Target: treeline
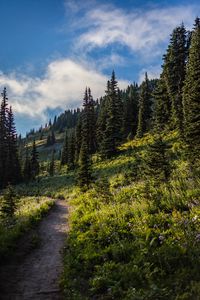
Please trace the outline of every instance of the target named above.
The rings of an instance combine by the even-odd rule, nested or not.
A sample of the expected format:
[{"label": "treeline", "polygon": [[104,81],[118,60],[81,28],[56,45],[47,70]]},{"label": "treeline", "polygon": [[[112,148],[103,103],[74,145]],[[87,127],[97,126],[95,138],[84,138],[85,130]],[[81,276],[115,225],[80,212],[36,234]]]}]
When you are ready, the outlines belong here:
[{"label": "treeline", "polygon": [[0,110],[0,189],[4,188],[9,184],[16,184],[25,181],[33,179],[38,175],[39,171],[38,153],[35,144],[35,140],[33,143],[30,158],[28,153],[28,149],[26,149],[26,155],[25,159],[21,159],[19,153],[18,141],[12,108],[12,107],[8,105],[8,100],[6,88],[5,87],[2,93],[2,98]]},{"label": "treeline", "polygon": [[[43,134],[46,133],[46,146],[53,146],[56,142],[56,132],[60,133],[66,131],[60,158],[61,165],[67,165],[69,170],[78,168],[79,185],[88,186],[92,178],[91,167],[91,156],[98,152],[103,159],[110,158],[117,154],[120,144],[128,139],[140,138],[147,132],[162,133],[172,130],[177,130],[186,147],[188,157],[194,162],[199,156],[200,140],[200,112],[199,105],[200,93],[199,89],[200,83],[200,19],[196,18],[192,32],[188,32],[182,24],[173,30],[169,45],[163,58],[162,72],[159,79],[149,81],[147,73],[141,85],[134,83],[129,86],[123,91],[119,89],[114,70],[107,84],[105,95],[94,101],[90,88],[86,88],[83,101],[83,109],[68,110],[48,123],[38,131],[32,130],[27,136],[26,142],[32,143],[32,150],[31,154],[26,148],[24,163],[20,163],[17,147],[17,139],[12,110],[8,108],[6,89],[3,91],[0,118],[0,186],[4,187],[8,182],[17,183],[22,180],[29,180],[35,178],[39,172],[38,155],[34,138],[43,139]],[[49,174],[54,175],[54,150],[52,154]],[[23,141],[19,138],[20,148],[24,147]]]},{"label": "treeline", "polygon": [[[178,130],[180,138],[185,143],[188,157],[194,162],[199,158],[200,142],[200,52],[200,19],[196,18],[192,32],[188,32],[182,24],[174,29],[172,33],[169,45],[163,59],[162,71],[159,80],[150,81],[146,72],[145,78],[140,87],[136,84],[131,85],[124,91],[119,90],[114,70],[111,79],[107,83],[107,87],[105,96],[101,98],[99,102],[93,100],[90,89],[86,87],[83,103],[83,111],[80,113],[76,127],[73,134],[75,138],[69,142],[66,134],[65,142],[62,153],[62,157],[68,157],[71,147],[75,150],[74,161],[70,165],[75,166],[79,166],[79,182],[80,186],[88,186],[91,179],[91,155],[97,152],[105,159],[110,158],[117,153],[119,144],[126,139],[135,137],[140,138],[146,133],[151,131],[159,134],[171,130]],[[66,159],[61,159],[62,164],[68,163]]]}]

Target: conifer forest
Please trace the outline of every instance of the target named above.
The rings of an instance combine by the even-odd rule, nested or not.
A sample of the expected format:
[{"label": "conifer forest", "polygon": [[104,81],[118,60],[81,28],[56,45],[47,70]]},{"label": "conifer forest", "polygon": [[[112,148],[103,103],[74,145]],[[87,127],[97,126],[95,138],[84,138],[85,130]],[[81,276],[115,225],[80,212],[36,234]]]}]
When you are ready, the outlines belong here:
[{"label": "conifer forest", "polygon": [[[150,79],[147,71],[141,83],[133,82],[124,89],[120,89],[117,72],[111,69],[104,93],[99,99],[93,97],[92,86],[86,86],[83,92],[82,106],[75,109],[67,109],[38,128],[31,129],[24,135],[17,133],[15,123],[15,112],[11,105],[12,98],[7,87],[1,86],[0,127],[0,299],[14,299],[125,300],[200,300],[200,18],[196,17],[192,30],[188,30],[183,23],[174,28],[169,38],[168,46],[162,58],[162,70],[159,78]],[[44,253],[44,238],[46,247]]]}]

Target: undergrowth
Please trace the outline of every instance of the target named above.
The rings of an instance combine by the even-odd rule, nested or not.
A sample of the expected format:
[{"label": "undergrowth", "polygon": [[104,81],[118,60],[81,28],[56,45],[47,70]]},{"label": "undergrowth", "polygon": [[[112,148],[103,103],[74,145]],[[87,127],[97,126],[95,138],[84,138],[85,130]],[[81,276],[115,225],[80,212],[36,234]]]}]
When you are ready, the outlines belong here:
[{"label": "undergrowth", "polygon": [[15,249],[15,245],[17,241],[23,234],[29,230],[41,220],[41,219],[49,210],[54,204],[54,200],[46,197],[23,197],[18,200],[17,206],[18,207],[13,218],[11,219],[4,219],[0,214],[0,262],[11,255]]},{"label": "undergrowth", "polygon": [[147,135],[142,139],[129,142],[121,147],[122,153],[117,157],[108,161],[96,162],[94,168],[97,181],[86,193],[75,187],[71,197],[70,229],[66,245],[64,260],[64,272],[61,284],[65,295],[65,299],[75,300],[104,299],[130,300],[137,299],[172,299],[176,300],[191,299],[200,299],[200,181],[198,176],[191,174],[190,167],[182,152],[182,147],[177,140],[176,132],[166,137],[169,147],[169,152],[171,167],[171,174],[169,182],[157,182],[152,178],[146,178],[143,172],[143,164],[148,144],[152,142],[152,135]]}]

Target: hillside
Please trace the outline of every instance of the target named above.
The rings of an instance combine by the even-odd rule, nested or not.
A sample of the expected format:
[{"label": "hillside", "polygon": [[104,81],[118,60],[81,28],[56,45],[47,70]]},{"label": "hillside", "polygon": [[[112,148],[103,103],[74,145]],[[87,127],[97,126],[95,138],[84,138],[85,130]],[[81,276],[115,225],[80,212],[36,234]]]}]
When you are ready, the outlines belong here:
[{"label": "hillside", "polygon": [[147,179],[143,172],[142,162],[139,158],[145,157],[148,146],[152,141],[152,135],[147,135],[143,139],[130,141],[122,146],[123,152],[117,157],[107,161],[94,163],[94,173],[97,180],[95,185],[85,194],[76,188],[72,190],[71,201],[70,231],[67,241],[67,248],[65,252],[65,270],[62,283],[67,299],[182,299],[200,299],[200,276],[199,265],[200,245],[199,241],[200,223],[200,187],[199,172],[195,177],[191,177],[187,161],[183,159],[176,133],[174,131],[165,138],[170,147],[169,153],[173,170],[169,182],[160,184],[154,182],[155,178]]},{"label": "hillside", "polygon": [[[183,23],[174,29],[166,52],[163,57],[163,64],[159,79],[150,80],[146,71],[142,84],[132,83],[121,91],[114,70],[107,82],[105,93],[100,99],[94,99],[90,87],[85,88],[81,109],[66,111],[52,121],[36,130],[32,129],[25,138],[17,137],[12,108],[9,104],[6,87],[3,91],[0,112],[0,262],[6,265],[11,257],[16,261],[16,253],[24,248],[24,244],[19,241],[29,235],[32,230],[39,230],[42,243],[37,243],[37,236],[28,239],[30,243],[30,251],[16,269],[16,278],[20,279],[20,296],[26,300],[29,292],[23,285],[40,287],[41,294],[45,294],[43,286],[47,285],[51,295],[41,296],[41,299],[54,299],[52,293],[70,300],[160,300],[200,300],[200,109],[200,19],[196,17],[193,31],[187,31]],[[63,265],[59,264],[59,271],[51,263],[52,281],[47,282],[45,271],[40,271],[38,277],[35,271],[31,272],[30,263],[40,261],[44,270],[48,269],[48,258],[52,263],[56,257],[63,260]],[[20,275],[21,265],[25,267],[26,280]],[[49,288],[56,282],[55,292]],[[40,231],[44,222],[46,228]],[[53,206],[57,213],[50,211]],[[32,243],[36,249],[32,252]],[[56,237],[60,240],[57,246]],[[60,288],[57,287],[60,278]]]},{"label": "hillside", "polygon": [[149,147],[154,141],[155,137],[149,133],[140,139],[131,140],[120,147],[120,153],[111,159],[101,161],[97,155],[93,155],[93,175],[96,181],[86,193],[76,186],[74,170],[67,173],[65,167],[61,170],[58,168],[54,177],[41,177],[37,187],[33,184],[17,186],[18,193],[47,195],[56,198],[66,199],[70,205],[70,226],[64,254],[64,272],[61,285],[66,299],[169,299],[198,299],[200,295],[200,272],[198,260],[200,253],[199,233],[200,229],[200,191],[199,168],[194,176],[191,172],[190,167],[184,153],[184,149],[177,132],[173,130],[163,137],[168,146],[167,155],[170,162],[170,178],[168,182],[162,182],[145,172],[145,161],[148,156]]}]

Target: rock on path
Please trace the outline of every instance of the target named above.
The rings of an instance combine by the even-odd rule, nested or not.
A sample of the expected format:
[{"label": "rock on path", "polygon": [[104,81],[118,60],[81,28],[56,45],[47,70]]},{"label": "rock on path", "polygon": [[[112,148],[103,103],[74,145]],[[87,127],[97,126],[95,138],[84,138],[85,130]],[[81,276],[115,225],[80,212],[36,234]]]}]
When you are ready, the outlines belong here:
[{"label": "rock on path", "polygon": [[2,290],[0,293],[0,300],[27,300],[31,299],[38,300],[53,300],[62,299],[59,289],[59,278],[62,271],[62,251],[68,228],[67,221],[67,205],[64,201],[58,200],[47,216],[41,222],[37,231],[40,241],[38,247],[30,252],[25,258],[17,262],[16,259],[7,266],[4,266],[0,273],[0,285],[2,285]]}]

